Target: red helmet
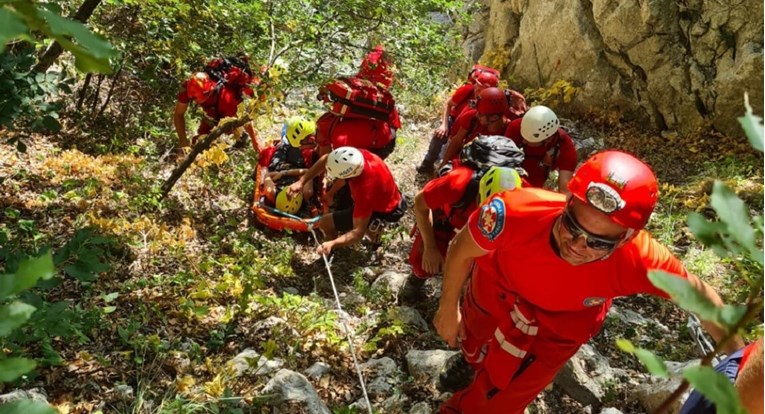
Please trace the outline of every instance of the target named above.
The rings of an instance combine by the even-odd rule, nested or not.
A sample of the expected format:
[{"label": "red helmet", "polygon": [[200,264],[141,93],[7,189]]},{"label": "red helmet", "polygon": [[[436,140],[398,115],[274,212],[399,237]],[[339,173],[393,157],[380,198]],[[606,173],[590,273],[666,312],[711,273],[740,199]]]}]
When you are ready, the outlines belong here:
[{"label": "red helmet", "polygon": [[208,98],[208,94],[213,88],[215,84],[205,72],[196,72],[186,83],[186,87],[187,95],[198,103],[202,103]]},{"label": "red helmet", "polygon": [[657,179],[649,166],[630,154],[620,151],[608,150],[596,154],[585,161],[576,171],[568,184],[568,189],[574,197],[608,215],[613,222],[636,231],[645,227],[657,203],[658,191]]},{"label": "red helmet", "polygon": [[499,82],[499,78],[493,73],[487,72],[480,72],[475,78],[474,83],[486,87],[497,87]]},{"label": "red helmet", "polygon": [[493,87],[482,90],[476,99],[476,109],[479,114],[504,114],[508,109],[508,104],[507,99],[504,93],[501,89],[494,87]]}]

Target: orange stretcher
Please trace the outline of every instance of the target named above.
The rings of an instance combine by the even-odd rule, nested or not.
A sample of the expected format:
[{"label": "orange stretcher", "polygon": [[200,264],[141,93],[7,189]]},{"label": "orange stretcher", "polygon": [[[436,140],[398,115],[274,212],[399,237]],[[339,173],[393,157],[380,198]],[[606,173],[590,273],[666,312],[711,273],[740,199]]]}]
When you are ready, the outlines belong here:
[{"label": "orange stretcher", "polygon": [[[271,229],[279,231],[284,231],[309,232],[318,220],[322,212],[311,200],[305,200],[304,203],[309,203],[309,217],[302,217],[281,211],[272,206],[269,206],[264,193],[263,184],[266,172],[262,166],[258,164],[256,170],[253,203],[251,208],[257,221]],[[321,200],[320,195],[313,195],[317,200]]]}]

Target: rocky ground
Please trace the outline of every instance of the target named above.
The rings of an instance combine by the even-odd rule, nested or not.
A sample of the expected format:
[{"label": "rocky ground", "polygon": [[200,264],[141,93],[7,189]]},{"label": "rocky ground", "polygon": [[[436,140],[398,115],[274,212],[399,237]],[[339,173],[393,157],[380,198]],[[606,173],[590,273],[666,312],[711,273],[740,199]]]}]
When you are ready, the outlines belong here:
[{"label": "rocky ground", "polygon": [[[345,312],[334,311],[334,294],[326,268],[309,235],[276,233],[247,219],[252,185],[241,178],[250,176],[252,153],[225,149],[231,161],[210,169],[198,167],[186,174],[158,209],[147,195],[174,167],[151,142],[141,141],[135,155],[91,155],[71,149],[78,143],[35,137],[25,155],[0,144],[2,208],[20,211],[21,216],[35,221],[42,239],[58,243],[70,237],[74,227],[90,224],[120,240],[109,253],[113,268],[91,286],[67,282],[52,294],[86,310],[103,307],[105,292],[120,292],[109,315],[98,320],[112,322],[82,329],[88,339],[71,346],[53,338],[64,363],[43,365],[38,376],[18,385],[57,406],[61,412],[193,412],[197,409],[212,412],[281,412],[348,413],[363,406],[361,391],[342,323],[350,328],[371,401],[378,413],[433,413],[448,396],[435,388],[437,373],[450,352],[431,327],[441,281],[434,279],[426,284],[428,298],[410,307],[400,304],[396,294],[408,276],[407,258],[413,217],[408,213],[399,226],[389,229],[379,250],[371,253],[366,244],[337,251],[330,267]],[[633,357],[618,350],[614,340],[623,336],[638,345],[657,350],[665,359],[686,362],[698,356],[687,331],[685,315],[672,305],[650,298],[619,299],[601,334],[581,352],[528,410],[534,413],[598,413],[607,406],[629,413],[643,413],[661,398],[667,387],[653,383]],[[661,180],[678,188],[662,187],[663,194],[691,203],[703,204],[704,189],[695,190],[695,173],[702,160],[722,160],[726,154],[747,153],[746,143],[723,137],[646,136],[601,119],[585,123],[564,123],[581,146],[580,157],[603,146],[627,148],[656,165]],[[413,195],[426,180],[413,171],[424,151],[432,125],[406,122],[389,163],[404,192]],[[682,255],[694,250],[686,234],[678,230],[667,240]],[[753,169],[752,199],[762,198],[762,171]],[[245,302],[247,288],[258,293]],[[725,272],[712,265],[709,274]],[[684,148],[698,148],[690,155]]]}]

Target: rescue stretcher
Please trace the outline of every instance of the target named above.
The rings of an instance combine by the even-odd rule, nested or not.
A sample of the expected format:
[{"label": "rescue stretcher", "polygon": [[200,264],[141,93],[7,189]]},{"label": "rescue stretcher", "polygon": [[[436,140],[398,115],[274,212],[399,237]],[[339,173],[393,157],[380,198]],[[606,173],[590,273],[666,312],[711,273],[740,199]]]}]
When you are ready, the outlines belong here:
[{"label": "rescue stretcher", "polygon": [[308,208],[301,211],[307,211],[304,217],[281,211],[274,207],[269,205],[264,192],[263,182],[266,174],[266,169],[259,164],[256,168],[253,201],[251,209],[257,221],[269,228],[278,231],[284,231],[309,232],[322,213],[323,207],[320,203],[321,198],[320,194],[315,194],[313,198],[317,201],[307,200],[303,202],[308,204]]}]

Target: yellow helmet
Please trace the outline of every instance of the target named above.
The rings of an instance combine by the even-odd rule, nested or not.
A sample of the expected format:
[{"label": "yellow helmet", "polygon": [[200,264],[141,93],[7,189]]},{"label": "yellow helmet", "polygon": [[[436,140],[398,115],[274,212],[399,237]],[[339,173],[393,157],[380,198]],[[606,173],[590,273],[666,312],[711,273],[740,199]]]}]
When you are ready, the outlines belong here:
[{"label": "yellow helmet", "polygon": [[518,171],[512,168],[494,166],[489,169],[482,177],[479,183],[480,204],[484,202],[493,195],[500,192],[517,188],[520,188],[522,184]]},{"label": "yellow helmet", "polygon": [[303,197],[302,192],[293,197],[289,196],[287,191],[288,187],[285,186],[278,194],[275,201],[275,207],[279,210],[291,214],[295,214],[299,211],[303,201]]},{"label": "yellow helmet", "polygon": [[287,123],[286,135],[289,142],[292,147],[300,147],[303,140],[308,137],[315,134],[316,130],[316,123],[299,116],[288,118]]}]

